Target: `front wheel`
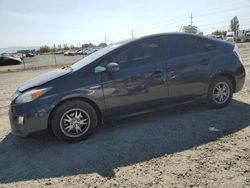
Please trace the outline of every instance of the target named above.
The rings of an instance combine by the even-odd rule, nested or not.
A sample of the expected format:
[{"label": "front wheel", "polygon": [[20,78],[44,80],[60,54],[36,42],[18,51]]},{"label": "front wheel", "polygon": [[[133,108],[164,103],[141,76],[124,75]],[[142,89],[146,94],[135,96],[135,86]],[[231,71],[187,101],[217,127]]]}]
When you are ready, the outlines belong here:
[{"label": "front wheel", "polygon": [[54,113],[52,119],[52,129],[55,135],[59,138],[65,141],[70,142],[77,142],[85,139],[89,137],[95,130],[97,126],[97,115],[95,111],[92,106],[85,102],[80,100],[72,100],[64,103],[57,108]]},{"label": "front wheel", "polygon": [[227,106],[230,102],[232,98],[233,94],[233,85],[231,81],[228,78],[224,77],[218,77],[212,82],[209,88],[207,99],[207,105],[212,108],[221,108]]}]

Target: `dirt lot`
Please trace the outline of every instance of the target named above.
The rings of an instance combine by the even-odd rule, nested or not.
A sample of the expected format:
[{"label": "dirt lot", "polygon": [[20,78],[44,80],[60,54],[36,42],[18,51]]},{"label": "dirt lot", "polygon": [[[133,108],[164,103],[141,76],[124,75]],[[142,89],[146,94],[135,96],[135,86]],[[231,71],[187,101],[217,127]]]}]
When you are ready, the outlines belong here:
[{"label": "dirt lot", "polygon": [[240,45],[241,52],[247,72],[247,79],[243,91],[234,95],[234,100],[226,109],[210,110],[202,105],[191,105],[150,113],[112,124],[98,130],[96,134],[86,141],[74,144],[66,144],[58,141],[52,137],[26,138],[25,139],[13,136],[9,133],[9,124],[7,113],[11,94],[20,83],[34,76],[49,71],[47,69],[0,74],[0,120],[0,187],[223,187],[227,188],[234,187],[250,187],[250,76],[250,45]]}]

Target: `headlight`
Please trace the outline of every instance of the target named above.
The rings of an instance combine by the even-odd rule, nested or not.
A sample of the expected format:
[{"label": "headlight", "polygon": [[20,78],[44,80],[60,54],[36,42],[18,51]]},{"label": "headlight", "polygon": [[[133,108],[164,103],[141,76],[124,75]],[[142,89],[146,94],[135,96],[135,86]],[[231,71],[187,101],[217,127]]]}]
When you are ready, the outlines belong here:
[{"label": "headlight", "polygon": [[35,100],[42,96],[47,92],[49,91],[49,88],[45,88],[43,89],[33,89],[29,91],[25,92],[17,97],[15,101],[15,103],[19,104],[24,103],[30,102]]}]

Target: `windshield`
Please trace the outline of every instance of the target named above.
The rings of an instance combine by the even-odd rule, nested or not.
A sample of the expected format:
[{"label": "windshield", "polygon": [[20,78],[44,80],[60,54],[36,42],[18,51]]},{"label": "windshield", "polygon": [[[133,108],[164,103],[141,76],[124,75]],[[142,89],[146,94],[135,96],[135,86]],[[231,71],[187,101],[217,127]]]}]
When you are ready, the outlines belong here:
[{"label": "windshield", "polygon": [[79,61],[75,63],[70,67],[74,69],[75,70],[77,70],[89,64],[98,59],[104,55],[119,47],[124,44],[128,43],[136,39],[134,37],[133,39],[129,39],[121,41],[117,43],[112,44],[93,53],[85,57]]}]

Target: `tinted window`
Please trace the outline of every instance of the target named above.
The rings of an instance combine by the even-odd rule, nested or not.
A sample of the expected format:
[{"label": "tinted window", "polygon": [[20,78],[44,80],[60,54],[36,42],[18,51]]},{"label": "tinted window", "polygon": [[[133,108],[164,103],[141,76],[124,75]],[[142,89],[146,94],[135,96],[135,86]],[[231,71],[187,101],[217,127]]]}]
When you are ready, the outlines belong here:
[{"label": "tinted window", "polygon": [[115,45],[111,45],[104,48],[93,53],[88,56],[77,62],[71,66],[73,69],[77,70],[85,66],[86,66],[94,61],[98,59],[104,55],[119,47],[121,45],[119,44],[113,44]]},{"label": "tinted window", "polygon": [[157,40],[148,40],[150,39],[140,42],[136,43],[133,47],[132,54],[132,59],[133,63],[153,63],[158,60],[160,59],[160,48],[159,44]]},{"label": "tinted window", "polygon": [[196,54],[200,53],[201,51],[201,47],[199,42],[194,38],[186,36],[168,36],[165,40],[166,50],[167,48],[168,53],[167,53],[169,58],[180,57]]},{"label": "tinted window", "polygon": [[127,49],[123,50],[117,53],[111,57],[110,62],[114,62],[119,64],[123,64],[128,62],[129,52],[129,51],[130,50]]},{"label": "tinted window", "polygon": [[207,39],[201,39],[201,42],[207,52],[208,51],[215,49],[215,42],[211,40]]},{"label": "tinted window", "polygon": [[150,63],[156,63],[155,61],[159,60],[161,56],[160,55],[160,47],[158,41],[153,39],[145,39],[145,40],[137,42],[128,46],[125,48],[115,53],[110,56],[107,62],[114,62],[119,64],[124,68],[128,68],[136,66],[138,66]]}]

